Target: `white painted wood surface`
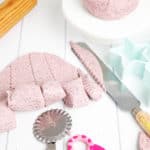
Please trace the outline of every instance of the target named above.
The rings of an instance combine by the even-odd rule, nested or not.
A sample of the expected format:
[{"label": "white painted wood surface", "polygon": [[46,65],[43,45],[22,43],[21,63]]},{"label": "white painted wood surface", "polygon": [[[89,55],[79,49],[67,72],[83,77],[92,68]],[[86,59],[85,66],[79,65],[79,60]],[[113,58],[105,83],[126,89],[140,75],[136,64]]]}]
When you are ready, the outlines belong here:
[{"label": "white painted wood surface", "polygon": [[[69,109],[63,106],[61,102],[52,105],[47,108],[38,111],[32,112],[16,113],[17,123],[17,128],[9,133],[0,134],[0,150],[27,150],[25,149],[34,150],[32,149],[40,150],[45,149],[45,145],[42,144],[35,140],[32,134],[32,125],[36,117],[42,112],[51,108],[63,108],[69,112],[72,117],[73,121],[73,125],[71,134],[85,134],[92,138],[94,142],[103,146],[108,150],[137,150],[137,143],[138,133],[140,130],[137,125],[134,121],[130,114],[120,111],[111,100],[105,94],[99,102],[92,103],[88,106],[83,108],[75,109]],[[61,8],[61,0],[39,0],[38,4],[35,9],[14,27],[4,38],[0,39],[0,70],[11,61],[20,55],[24,54],[28,52],[37,51],[44,51],[52,53],[57,55],[63,58],[68,61],[74,65],[84,69],[83,67],[77,59],[72,53],[69,46],[69,41],[83,41],[88,42],[84,36],[80,32],[76,30],[66,22],[63,16]],[[57,150],[66,150],[66,142],[69,137],[66,137],[62,140],[57,142]],[[83,150],[83,147],[80,143],[79,146],[75,145],[76,149]]]}]

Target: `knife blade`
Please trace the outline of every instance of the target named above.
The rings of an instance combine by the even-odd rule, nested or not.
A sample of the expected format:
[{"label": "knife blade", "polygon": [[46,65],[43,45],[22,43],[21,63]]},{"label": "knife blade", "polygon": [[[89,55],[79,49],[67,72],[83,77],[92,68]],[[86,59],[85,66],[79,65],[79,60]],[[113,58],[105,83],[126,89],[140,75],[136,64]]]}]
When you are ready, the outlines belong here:
[{"label": "knife blade", "polygon": [[[142,110],[140,107],[140,102],[128,89],[121,81],[113,72],[103,61],[86,43],[81,43],[81,42],[79,43],[75,43],[80,47],[76,47],[72,46],[72,50],[79,59],[83,64],[89,73],[98,85],[100,83],[98,82],[95,74],[93,74],[91,68],[89,69],[88,65],[85,64],[89,64],[85,62],[89,60],[86,59],[86,57],[84,54],[90,53],[89,54],[95,61],[92,62],[98,61],[96,62],[99,63],[103,73],[103,78],[106,91],[105,91],[111,98],[121,110],[132,112],[133,116],[142,129],[150,136],[150,115]],[[86,51],[86,53],[83,52]]]}]

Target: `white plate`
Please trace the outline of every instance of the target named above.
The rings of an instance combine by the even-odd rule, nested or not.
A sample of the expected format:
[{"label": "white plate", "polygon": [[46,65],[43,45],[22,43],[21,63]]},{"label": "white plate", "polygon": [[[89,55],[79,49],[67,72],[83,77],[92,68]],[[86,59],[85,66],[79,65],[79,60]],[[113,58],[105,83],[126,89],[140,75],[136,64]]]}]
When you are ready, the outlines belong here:
[{"label": "white plate", "polygon": [[109,21],[102,20],[95,17],[88,13],[86,9],[84,8],[82,4],[82,0],[63,0],[63,11],[66,18],[71,24],[83,31],[87,34],[95,38],[97,38],[103,40],[112,40],[112,41],[120,39],[134,36],[138,36],[142,34],[144,35],[145,34],[150,33],[150,0],[140,0],[140,2],[137,8],[132,13],[125,17],[119,20]]}]

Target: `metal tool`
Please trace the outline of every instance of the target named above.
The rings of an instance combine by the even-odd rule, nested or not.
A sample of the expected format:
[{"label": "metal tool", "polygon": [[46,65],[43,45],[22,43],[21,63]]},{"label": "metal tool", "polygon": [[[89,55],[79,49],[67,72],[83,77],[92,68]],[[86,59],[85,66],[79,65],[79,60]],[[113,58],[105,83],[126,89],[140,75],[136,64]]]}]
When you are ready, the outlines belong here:
[{"label": "metal tool", "polygon": [[47,150],[56,150],[56,144],[55,146],[56,141],[61,139],[62,138],[67,134],[68,134],[71,128],[72,124],[72,120],[70,116],[66,111],[59,109],[54,109],[50,110],[41,114],[36,120],[33,126],[33,133],[34,135],[37,139],[38,140],[46,144],[47,144]]},{"label": "metal tool", "polygon": [[72,48],[73,51],[86,68],[87,70],[96,82],[99,84],[98,80],[97,82],[96,74],[93,74],[91,69],[90,71],[88,67],[86,64],[88,64],[84,61],[88,61],[83,54],[84,54],[84,52],[80,52],[82,49],[82,51],[86,51],[86,55],[89,51],[89,55],[99,63],[103,72],[104,84],[105,84],[106,92],[109,95],[119,108],[125,111],[128,111],[132,113],[137,122],[140,126],[147,134],[149,137],[150,135],[150,115],[142,110],[140,107],[140,103],[137,99],[125,86],[113,72],[95,53],[91,50],[87,44],[83,43],[77,43],[78,47],[79,45],[81,49],[80,50],[74,49]]}]

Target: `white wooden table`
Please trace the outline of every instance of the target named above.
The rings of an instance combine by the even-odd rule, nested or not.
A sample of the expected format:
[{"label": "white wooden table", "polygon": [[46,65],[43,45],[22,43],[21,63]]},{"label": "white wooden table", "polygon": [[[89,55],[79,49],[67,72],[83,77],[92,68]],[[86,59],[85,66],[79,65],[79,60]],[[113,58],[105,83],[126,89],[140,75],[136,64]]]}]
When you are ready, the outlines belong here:
[{"label": "white wooden table", "polygon": [[[111,100],[105,94],[100,101],[92,104],[86,107],[77,109],[69,109],[63,106],[61,102],[50,106],[47,108],[34,112],[16,113],[17,119],[17,128],[14,130],[4,134],[0,134],[0,150],[43,150],[46,146],[36,141],[32,134],[32,125],[36,117],[42,112],[51,108],[63,108],[68,111],[71,115],[73,120],[72,135],[77,134],[85,134],[92,138],[94,142],[103,146],[108,150],[137,150],[137,143],[138,133],[140,130],[130,114],[120,111]],[[13,28],[4,38],[0,39],[0,70],[11,61],[20,55],[30,52],[35,51],[39,51],[52,53],[57,55],[63,58],[73,64],[79,67],[83,68],[79,61],[77,59],[72,53],[69,46],[69,40],[78,41],[86,41],[83,35],[68,24],[65,20],[62,13],[60,0],[39,0],[38,4],[35,9]],[[67,137],[57,143],[57,150],[66,150],[66,142],[69,137]],[[84,149],[83,145],[79,144],[75,146],[77,150]]]}]

